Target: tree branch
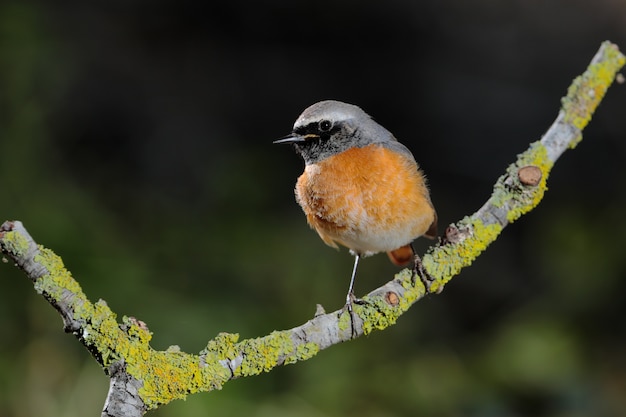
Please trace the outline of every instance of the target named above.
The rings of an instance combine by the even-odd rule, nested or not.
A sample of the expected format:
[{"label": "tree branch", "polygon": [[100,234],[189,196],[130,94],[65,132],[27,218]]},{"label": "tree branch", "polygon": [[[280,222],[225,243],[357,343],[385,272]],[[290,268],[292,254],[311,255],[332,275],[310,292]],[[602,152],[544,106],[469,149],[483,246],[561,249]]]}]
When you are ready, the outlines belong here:
[{"label": "tree branch", "polygon": [[575,80],[562,101],[562,107],[554,123],[540,141],[531,144],[496,182],[491,197],[477,212],[448,227],[441,242],[427,251],[423,258],[424,269],[435,279],[427,290],[419,280],[412,282],[411,273],[405,270],[396,275],[394,279],[364,297],[365,304],[354,305],[354,334],[350,316],[343,309],[328,314],[320,310],[311,320],[296,328],[274,332],[264,337],[238,341],[238,334],[220,333],[197,355],[181,352],[176,346],[163,351],[156,351],[150,347],[151,333],[143,322],[131,317],[123,317],[120,323],[104,301],[90,302],[57,255],[36,243],[19,221],[7,221],[0,228],[0,248],[32,281],[35,289],[61,314],[66,332],[74,334],[100,364],[111,381],[102,416],[141,416],[147,411],[192,393],[219,389],[229,380],[240,377],[255,375],[281,365],[309,359],[328,347],[394,324],[405,311],[428,292],[441,292],[445,284],[467,266],[495,240],[504,227],[535,207],[541,200],[546,190],[546,181],[552,166],[564,151],[575,146],[582,138],[582,131],[625,61],[617,46],[605,41],[585,72]]}]

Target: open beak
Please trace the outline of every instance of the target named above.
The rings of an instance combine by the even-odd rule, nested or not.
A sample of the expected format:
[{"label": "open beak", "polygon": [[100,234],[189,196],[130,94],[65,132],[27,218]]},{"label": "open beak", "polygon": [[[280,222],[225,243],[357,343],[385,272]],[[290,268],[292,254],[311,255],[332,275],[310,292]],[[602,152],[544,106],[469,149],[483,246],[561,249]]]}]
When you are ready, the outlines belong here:
[{"label": "open beak", "polygon": [[303,142],[307,139],[303,136],[301,136],[294,133],[292,133],[282,138],[274,141],[271,143],[278,144],[290,144]]}]

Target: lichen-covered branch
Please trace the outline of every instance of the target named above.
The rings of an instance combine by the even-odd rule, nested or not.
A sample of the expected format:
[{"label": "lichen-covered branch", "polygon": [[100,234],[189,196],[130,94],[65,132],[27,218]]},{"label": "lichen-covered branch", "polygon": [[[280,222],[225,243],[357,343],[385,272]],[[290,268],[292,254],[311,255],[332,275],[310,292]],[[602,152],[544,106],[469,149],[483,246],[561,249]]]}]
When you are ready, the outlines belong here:
[{"label": "lichen-covered branch", "polygon": [[208,342],[206,348],[197,354],[184,353],[175,346],[160,352],[149,346],[151,334],[145,323],[131,317],[123,317],[121,323],[103,300],[91,303],[56,254],[36,243],[19,221],[5,222],[0,228],[0,248],[32,281],[37,292],[44,296],[63,318],[65,330],[75,335],[100,364],[112,380],[102,416],[139,416],[149,410],[192,393],[219,389],[229,380],[240,377],[255,375],[281,365],[309,359],[321,350],[364,334],[389,327],[413,304],[428,292],[440,292],[448,281],[471,263],[497,237],[504,227],[535,207],[546,192],[546,181],[553,164],[564,151],[575,146],[582,139],[582,131],[626,59],[615,45],[605,41],[583,75],[577,78],[569,89],[556,120],[541,140],[530,145],[496,182],[492,196],[477,212],[448,227],[442,241],[430,249],[423,258],[423,266],[434,280],[428,289],[418,280],[412,280],[410,271],[401,272],[391,281],[364,297],[364,303],[355,305],[353,318],[344,309],[327,314],[320,308],[313,319],[296,328],[274,332],[264,337],[239,341],[236,334],[222,333]]},{"label": "lichen-covered branch", "polygon": [[574,80],[562,102],[562,107],[556,119],[540,141],[532,143],[528,149],[517,157],[516,161],[508,167],[505,174],[499,178],[489,199],[477,212],[448,227],[443,244],[430,249],[423,259],[423,265],[430,274],[438,279],[429,290],[438,291],[464,267],[470,265],[473,261],[489,244],[495,240],[504,227],[537,206],[545,193],[547,179],[554,163],[567,149],[574,148],[582,139],[582,131],[588,123],[607,90],[626,61],[624,56],[614,44],[604,41],[585,72]]}]

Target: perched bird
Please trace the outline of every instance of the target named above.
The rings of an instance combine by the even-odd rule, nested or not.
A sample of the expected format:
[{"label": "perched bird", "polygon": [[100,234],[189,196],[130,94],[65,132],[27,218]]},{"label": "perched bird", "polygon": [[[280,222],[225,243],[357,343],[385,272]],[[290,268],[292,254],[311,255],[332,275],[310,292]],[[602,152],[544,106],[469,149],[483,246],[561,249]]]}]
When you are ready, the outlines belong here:
[{"label": "perched bird", "polygon": [[[346,301],[347,308],[351,311],[355,275],[360,258],[381,252],[387,252],[392,262],[402,266],[415,258],[411,242],[422,235],[433,239],[437,235],[436,226],[437,218],[424,177],[410,151],[387,130],[376,122],[359,107],[338,101],[328,100],[316,103],[304,110],[295,123],[291,134],[273,143],[292,144],[305,161],[304,173],[298,178],[295,190],[296,198],[303,210],[310,225],[327,245],[337,248],[338,244],[347,247],[354,256],[355,260]],[[416,268],[420,259],[415,255]]]}]

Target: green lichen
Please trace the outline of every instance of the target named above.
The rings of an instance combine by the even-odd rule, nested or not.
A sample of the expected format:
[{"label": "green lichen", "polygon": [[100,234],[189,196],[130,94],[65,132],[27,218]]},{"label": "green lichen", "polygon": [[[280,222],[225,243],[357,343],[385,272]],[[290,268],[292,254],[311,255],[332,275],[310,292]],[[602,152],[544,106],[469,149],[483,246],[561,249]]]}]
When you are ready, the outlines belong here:
[{"label": "green lichen", "polygon": [[27,238],[20,233],[16,231],[9,231],[3,233],[2,240],[2,246],[3,250],[13,254],[18,258],[23,257],[27,252],[29,248],[29,243]]},{"label": "green lichen", "polygon": [[345,308],[340,314],[338,322],[338,327],[341,332],[351,331],[352,327],[352,325],[351,318],[349,313]]},{"label": "green lichen", "polygon": [[320,350],[319,345],[312,342],[307,343],[298,345],[296,349],[295,354],[286,358],[284,362],[286,364],[291,364],[309,359],[316,355]]}]

